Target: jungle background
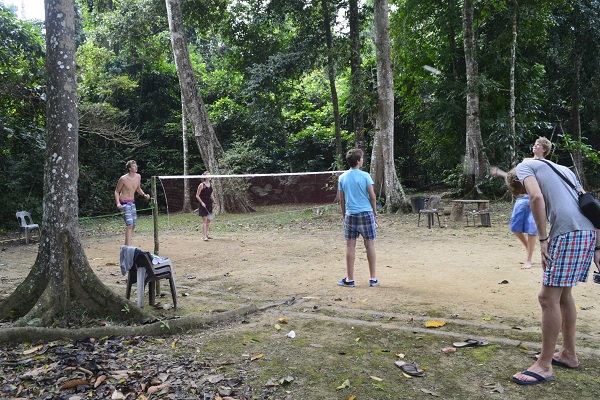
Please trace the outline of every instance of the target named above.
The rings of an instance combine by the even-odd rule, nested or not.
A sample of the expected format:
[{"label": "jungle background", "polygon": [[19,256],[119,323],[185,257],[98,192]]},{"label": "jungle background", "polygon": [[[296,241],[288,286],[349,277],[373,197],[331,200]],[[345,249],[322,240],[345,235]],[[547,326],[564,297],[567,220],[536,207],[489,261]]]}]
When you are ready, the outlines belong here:
[{"label": "jungle background", "polygon": [[[191,59],[201,94],[231,173],[264,173],[336,170],[344,150],[360,145],[370,154],[377,110],[373,1],[268,1],[188,0],[181,2]],[[599,82],[596,72],[600,63],[600,5],[598,1],[473,1],[477,72],[474,88],[480,96],[479,114],[483,147],[488,163],[507,169],[530,152],[530,146],[539,135],[548,137],[557,144],[552,159],[573,166],[571,154],[582,159],[581,178],[589,189],[599,186],[595,165],[600,159],[594,149],[598,147]],[[79,105],[79,217],[96,216],[114,212],[113,189],[128,159],[137,159],[145,188],[153,175],[179,175],[183,174],[182,106],[164,2],[149,0],[77,0],[77,62]],[[466,77],[462,1],[446,0],[427,1],[390,0],[390,32],[394,85],[394,157],[396,172],[406,192],[443,187],[460,190],[464,183]],[[0,228],[16,230],[14,212],[26,208],[36,220],[41,220],[45,145],[45,42],[43,21],[20,20],[14,10],[0,3],[0,172]],[[478,183],[478,193],[491,199],[506,193],[502,181],[482,178]],[[201,174],[206,168],[197,149],[190,143],[188,174]],[[332,105],[331,73],[337,90],[341,152],[336,147],[335,109]],[[359,61],[360,81],[353,81],[351,59]],[[350,37],[349,21],[357,21],[359,37]],[[326,30],[323,9],[329,11],[330,21]],[[354,6],[358,13],[353,19],[349,11]],[[327,32],[333,34],[328,47]]]}]

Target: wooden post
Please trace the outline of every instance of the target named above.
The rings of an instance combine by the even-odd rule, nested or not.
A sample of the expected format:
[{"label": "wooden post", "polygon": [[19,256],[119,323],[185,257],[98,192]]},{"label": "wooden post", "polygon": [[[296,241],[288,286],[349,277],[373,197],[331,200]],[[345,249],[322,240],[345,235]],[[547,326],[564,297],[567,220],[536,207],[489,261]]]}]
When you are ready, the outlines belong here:
[{"label": "wooden post", "polygon": [[151,189],[152,197],[151,201],[152,205],[153,223],[154,245],[154,254],[158,255],[159,253],[158,225],[158,214],[157,193],[156,180],[156,176],[153,176],[151,182]]},{"label": "wooden post", "polygon": [[[158,214],[157,193],[156,176],[153,176],[151,180],[151,191],[152,195],[151,199],[153,220],[154,249],[153,253],[159,256],[159,249],[158,226]],[[154,282],[150,282],[150,285],[155,285],[155,292],[157,296],[160,296],[161,290],[159,281]]]}]

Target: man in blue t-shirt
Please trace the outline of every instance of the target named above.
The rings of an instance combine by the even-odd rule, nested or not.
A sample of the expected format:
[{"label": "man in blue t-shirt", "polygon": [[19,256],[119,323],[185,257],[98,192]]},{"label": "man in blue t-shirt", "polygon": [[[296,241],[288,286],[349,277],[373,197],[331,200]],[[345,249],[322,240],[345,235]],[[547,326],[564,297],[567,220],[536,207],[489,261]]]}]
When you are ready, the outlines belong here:
[{"label": "man in blue t-shirt", "polygon": [[339,286],[354,287],[354,270],[356,243],[359,234],[363,236],[369,267],[370,275],[369,286],[377,286],[379,282],[376,277],[376,253],[374,243],[376,236],[376,197],[374,191],[374,183],[370,175],[360,169],[363,165],[363,151],[359,149],[354,149],[347,152],[346,159],[350,169],[340,176],[338,186],[341,208],[344,221],[344,236],[346,240],[346,258],[347,276],[337,282]]},{"label": "man in blue t-shirt", "polygon": [[[579,210],[577,192],[567,185],[558,174],[569,180],[576,187],[581,187],[576,177],[568,168],[546,160],[529,159],[521,163],[513,170],[508,173],[507,184],[512,193],[516,195],[526,192],[529,196],[531,209],[538,231],[543,272],[542,286],[538,298],[542,311],[542,341],[541,352],[536,362],[527,369],[512,376],[513,382],[524,385],[537,384],[554,380],[553,366],[576,368],[580,365],[576,352],[576,308],[571,289],[579,283],[587,281],[592,260],[598,266],[600,262],[600,249],[597,232],[593,225]],[[562,341],[560,351],[554,352],[558,337],[562,332]],[[551,224],[547,232],[547,222]]]}]

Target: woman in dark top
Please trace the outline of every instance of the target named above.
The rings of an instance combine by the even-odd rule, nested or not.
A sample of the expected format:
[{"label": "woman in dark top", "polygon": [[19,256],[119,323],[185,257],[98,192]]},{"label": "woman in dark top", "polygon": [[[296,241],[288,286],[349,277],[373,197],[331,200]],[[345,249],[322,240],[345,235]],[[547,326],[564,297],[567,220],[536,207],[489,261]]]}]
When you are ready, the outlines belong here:
[{"label": "woman in dark top", "polygon": [[[202,238],[205,242],[211,239],[208,235],[209,227],[210,223],[209,214],[213,213],[214,198],[213,194],[213,190],[210,177],[206,177],[199,185],[197,190],[196,197],[200,204],[198,211],[203,220]],[[207,175],[210,173],[206,170],[203,175]]]}]

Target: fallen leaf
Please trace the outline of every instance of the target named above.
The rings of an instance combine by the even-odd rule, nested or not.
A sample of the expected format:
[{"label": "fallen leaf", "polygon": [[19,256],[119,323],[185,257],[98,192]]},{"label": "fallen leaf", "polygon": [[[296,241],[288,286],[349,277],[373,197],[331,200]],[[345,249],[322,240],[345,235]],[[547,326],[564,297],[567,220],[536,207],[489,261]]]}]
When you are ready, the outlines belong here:
[{"label": "fallen leaf", "polygon": [[250,361],[254,361],[260,359],[264,357],[264,354],[262,353],[251,357]]},{"label": "fallen leaf", "polygon": [[276,325],[274,326],[277,331],[278,331],[282,329],[281,327],[282,326],[278,324],[274,324]]},{"label": "fallen leaf", "polygon": [[157,386],[152,386],[148,388],[147,393],[149,395],[157,391],[170,386],[170,382],[166,382],[162,384]]},{"label": "fallen leaf", "polygon": [[217,383],[221,381],[226,378],[225,377],[224,374],[221,374],[217,375],[211,375],[207,377],[206,377],[205,381],[207,381],[214,384],[215,383]]},{"label": "fallen leaf", "polygon": [[89,383],[87,380],[77,379],[72,379],[74,380],[70,380],[63,384],[60,388],[60,390],[69,389],[79,386],[83,385],[87,385]]},{"label": "fallen leaf", "polygon": [[407,378],[411,379],[414,377],[404,372],[402,372],[402,375]]},{"label": "fallen leaf", "polygon": [[504,388],[498,383],[494,384],[496,385],[487,385],[483,386],[484,388],[489,389],[492,391],[490,392],[495,392],[503,394],[504,392]]},{"label": "fallen leaf", "polygon": [[523,350],[527,350],[525,351],[529,350],[529,348],[521,343],[520,342],[517,346],[517,348],[519,348]]},{"label": "fallen leaf", "polygon": [[340,390],[345,388],[350,387],[350,383],[348,379],[346,379],[341,385],[336,388],[336,390]]},{"label": "fallen leaf", "polygon": [[43,366],[43,367],[36,368],[30,371],[26,372],[22,375],[22,378],[25,379],[32,377],[35,377],[39,375],[44,374],[52,370],[58,366],[58,363],[51,363],[53,364]]},{"label": "fallen leaf", "polygon": [[405,358],[405,354],[401,353],[399,353],[395,355],[397,356],[397,357],[402,359]]},{"label": "fallen leaf", "polygon": [[383,379],[376,376],[370,376],[370,378],[378,382],[382,382],[383,380]]},{"label": "fallen leaf", "polygon": [[444,349],[443,347],[441,351],[447,354],[454,353],[456,352],[456,348],[452,347],[445,347]]},{"label": "fallen leaf", "polygon": [[293,382],[294,380],[294,378],[293,377],[288,375],[289,376],[284,377],[279,380],[279,383],[283,385],[285,384],[289,384]]},{"label": "fallen leaf", "polygon": [[287,319],[289,318],[284,317],[280,317],[278,320],[279,322],[283,324],[287,324],[289,320]]},{"label": "fallen leaf", "polygon": [[107,376],[105,375],[101,375],[97,377],[94,383],[94,388],[96,388],[106,380]]},{"label": "fallen leaf", "polygon": [[358,337],[355,339],[355,342],[359,342],[361,339],[362,338]]},{"label": "fallen leaf", "polygon": [[24,355],[28,355],[34,353],[43,348],[43,345],[39,345],[24,351],[23,352]]},{"label": "fallen leaf", "polygon": [[278,379],[273,377],[270,377],[265,384],[266,387],[272,387],[279,386],[280,384]]},{"label": "fallen leaf", "polygon": [[174,339],[171,345],[172,350],[173,349],[175,348],[177,343],[178,343],[179,339]]},{"label": "fallen leaf", "polygon": [[446,323],[447,322],[443,321],[430,320],[425,323],[425,327],[428,328],[437,328],[446,325]]},{"label": "fallen leaf", "polygon": [[349,400],[356,400],[356,396],[355,395],[351,395],[346,399]]},{"label": "fallen leaf", "polygon": [[421,389],[421,391],[427,394],[429,394],[435,397],[439,397],[439,393],[438,395],[437,393],[427,389]]}]

